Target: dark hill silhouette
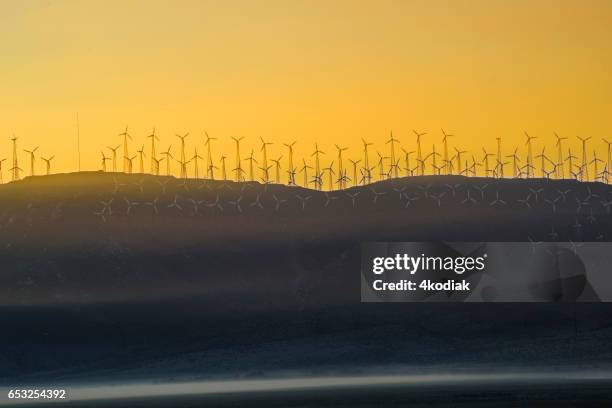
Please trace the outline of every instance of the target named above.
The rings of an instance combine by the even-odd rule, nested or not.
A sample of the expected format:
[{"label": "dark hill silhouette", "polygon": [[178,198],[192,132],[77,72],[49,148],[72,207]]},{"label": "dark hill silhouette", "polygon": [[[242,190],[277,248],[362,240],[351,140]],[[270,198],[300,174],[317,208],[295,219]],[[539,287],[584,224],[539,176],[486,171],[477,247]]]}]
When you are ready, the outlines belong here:
[{"label": "dark hill silhouette", "polygon": [[501,180],[452,176],[394,179],[342,191],[322,192],[296,187],[95,172],[34,177],[0,186],[0,323],[4,330],[0,355],[0,379],[100,376],[211,376],[260,375],[277,370],[340,370],[355,367],[452,364],[456,365],[594,363],[610,361],[612,347],[608,342],[612,308],[607,305],[399,304],[360,304],[359,244],[368,241],[582,241],[609,240],[611,231],[611,186],[567,180]]}]

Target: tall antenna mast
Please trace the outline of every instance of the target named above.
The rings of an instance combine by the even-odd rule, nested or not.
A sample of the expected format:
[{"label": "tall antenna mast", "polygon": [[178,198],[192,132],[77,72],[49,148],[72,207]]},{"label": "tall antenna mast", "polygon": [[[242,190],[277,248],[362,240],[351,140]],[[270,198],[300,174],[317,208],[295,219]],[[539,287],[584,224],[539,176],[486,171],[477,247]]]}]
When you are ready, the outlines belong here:
[{"label": "tall antenna mast", "polygon": [[77,148],[78,168],[79,173],[81,170],[81,158],[80,139],[80,131],[79,118],[79,114],[77,111],[76,116],[77,138]]}]

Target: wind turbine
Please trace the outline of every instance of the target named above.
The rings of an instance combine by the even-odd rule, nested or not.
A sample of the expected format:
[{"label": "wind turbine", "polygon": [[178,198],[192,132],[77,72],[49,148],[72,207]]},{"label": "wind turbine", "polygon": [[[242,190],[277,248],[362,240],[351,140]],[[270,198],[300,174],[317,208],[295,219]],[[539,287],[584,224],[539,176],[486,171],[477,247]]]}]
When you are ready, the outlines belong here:
[{"label": "wind turbine", "polygon": [[197,148],[195,148],[195,152],[193,157],[190,160],[190,161],[194,161],[194,173],[195,179],[199,179],[199,162],[198,160],[203,158],[198,154]]},{"label": "wind turbine", "polygon": [[378,151],[376,152],[379,158],[379,160],[377,164],[379,169],[379,180],[384,180],[387,174],[384,169],[384,160],[388,158],[381,155]]},{"label": "wind turbine", "polygon": [[443,135],[443,139],[442,140],[444,148],[443,157],[445,169],[447,175],[450,174],[451,169],[449,161],[448,152],[448,139],[449,137],[453,137],[455,136],[451,134],[447,134],[444,130],[445,129],[441,129]]},{"label": "wind turbine", "polygon": [[491,171],[490,169],[489,158],[490,156],[494,156],[494,154],[493,153],[489,153],[485,150],[487,149],[482,148],[483,152],[483,162],[485,166],[485,176],[488,178]]},{"label": "wind turbine", "polygon": [[571,149],[570,147],[568,150],[568,155],[566,159],[567,162],[568,160],[569,168],[569,175],[575,177],[574,167],[573,160],[578,159],[577,157],[572,154]]},{"label": "wind turbine", "polygon": [[166,175],[170,175],[171,173],[171,159],[175,159],[174,158],[171,152],[171,145],[169,145],[168,149],[165,151],[161,153],[161,154],[165,156],[166,164]]},{"label": "wind turbine", "polygon": [[166,158],[163,157],[159,159],[155,158],[153,159],[154,161],[154,175],[159,176],[160,172],[160,163],[166,159]]},{"label": "wind turbine", "polygon": [[408,151],[402,147],[402,150],[404,153],[405,166],[406,176],[410,176],[411,174],[410,159],[410,155],[416,152],[412,151]]},{"label": "wind turbine", "polygon": [[395,157],[396,157],[395,152],[395,142],[399,142],[399,140],[395,139],[393,135],[392,131],[390,131],[390,137],[386,142],[386,144],[390,144],[391,162],[390,166],[389,173],[393,172],[395,178],[398,178],[398,169],[397,169]]},{"label": "wind turbine", "polygon": [[216,140],[216,138],[211,138],[205,130],[205,132],[206,138],[205,145],[207,149],[207,177],[212,180],[214,180],[214,173],[213,171],[214,167],[212,152],[211,147],[213,139],[214,140]]},{"label": "wind turbine", "polygon": [[413,132],[416,136],[417,150],[417,160],[420,165],[421,174],[419,175],[424,175],[425,167],[424,161],[422,155],[421,141],[421,137],[427,134],[428,133],[424,132],[420,133],[415,130],[413,130]]},{"label": "wind turbine", "polygon": [[30,176],[34,176],[35,174],[35,152],[37,151],[38,147],[38,146],[31,150],[24,149],[24,151],[28,153],[30,157]]},{"label": "wind turbine", "polygon": [[[345,147],[341,147],[336,144],[335,146],[338,152],[338,174],[341,178],[342,177],[344,169],[343,170],[342,152],[348,149]],[[343,187],[343,181],[340,181],[339,186],[340,189],[344,188]]]},{"label": "wind turbine", "polygon": [[112,151],[112,158],[113,168],[113,172],[117,172],[117,167],[116,162],[117,156],[117,152],[118,148],[122,145],[117,145],[117,146],[113,148],[114,147],[107,146],[108,149]]},{"label": "wind turbine", "polygon": [[14,167],[10,169],[12,171],[14,180],[19,180],[20,176],[20,172],[23,171],[20,167]]},{"label": "wind turbine", "polygon": [[542,152],[538,155],[535,157],[541,159],[541,172],[542,178],[546,178],[546,168],[545,163],[546,165],[546,160],[548,160],[548,158],[545,154],[545,145],[542,149]]},{"label": "wind turbine", "polygon": [[242,172],[240,152],[240,141],[244,139],[244,137],[237,138],[233,137],[232,138],[236,144],[236,168],[234,169],[236,173],[235,177],[235,181],[240,182],[242,175],[241,177]]},{"label": "wind turbine", "polygon": [[565,177],[564,164],[562,149],[562,142],[568,138],[566,137],[561,137],[555,132],[554,131],[554,135],[556,139],[556,146],[558,150],[557,164],[556,171],[556,175],[557,177],[562,179]]},{"label": "wind turbine", "polygon": [[180,177],[182,178],[186,178],[187,176],[187,163],[185,151],[185,140],[187,136],[188,138],[189,132],[185,133],[187,134],[182,135],[176,134],[176,138],[177,137],[180,139],[181,143],[181,151],[180,160],[179,162],[181,166]]},{"label": "wind turbine", "polygon": [[220,159],[221,163],[222,175],[222,179],[225,181],[227,181],[227,175],[226,166],[225,159],[226,161],[226,156],[222,155]]},{"label": "wind turbine", "polygon": [[531,140],[538,138],[535,136],[531,136],[525,131],[524,130],[525,137],[526,135],[527,157],[527,178],[529,178],[532,174],[531,172],[534,167],[533,164],[533,160],[532,145]]},{"label": "wind turbine", "polygon": [[250,156],[247,158],[243,160],[248,161],[249,161],[249,179],[250,181],[254,181],[254,168],[253,164],[254,162],[257,163],[257,161],[254,157],[254,150],[252,149]]},{"label": "wind turbine", "polygon": [[10,169],[12,173],[12,181],[15,181],[20,179],[19,173],[21,169],[18,164],[17,143],[18,138],[13,135],[13,138],[11,139],[13,147],[13,162],[12,160],[13,165],[11,169]]},{"label": "wind turbine", "polygon": [[46,165],[46,175],[50,175],[51,171],[51,161],[53,160],[55,156],[52,156],[48,158],[42,157],[42,160],[45,161]]},{"label": "wind turbine", "polygon": [[457,168],[460,175],[462,173],[462,169],[461,164],[462,164],[461,157],[462,154],[468,152],[464,150],[459,150],[459,149],[455,147],[456,154],[457,160]]},{"label": "wind turbine", "polygon": [[610,171],[612,170],[612,151],[611,147],[612,141],[610,141],[606,139],[602,139],[605,144],[606,142],[607,146],[607,161],[606,168],[609,172]]},{"label": "wind turbine", "polygon": [[127,161],[128,166],[127,167],[127,172],[128,174],[132,174],[133,172],[133,161],[137,156],[138,155],[133,155],[135,156],[125,158]]},{"label": "wind turbine", "polygon": [[504,176],[504,166],[502,160],[502,149],[501,144],[502,138],[500,137],[496,137],[497,143],[497,161],[495,169],[497,170],[499,168],[501,172],[497,172],[497,176],[503,178]]},{"label": "wind turbine", "polygon": [[315,188],[320,190],[321,188],[322,190],[322,183],[320,179],[321,175],[320,160],[320,156],[321,154],[325,154],[323,151],[319,150],[318,145],[319,144],[315,143],[315,151],[310,155],[312,156],[310,157],[315,156]]},{"label": "wind turbine", "polygon": [[482,165],[481,163],[477,162],[473,154],[472,157],[472,176],[475,177],[477,176],[477,167],[481,167]]},{"label": "wind turbine", "polygon": [[282,158],[282,156],[281,156],[276,159],[272,159],[272,160],[275,165],[275,174],[276,178],[275,182],[279,184],[280,184],[280,171],[281,167],[280,162]]},{"label": "wind turbine", "polygon": [[512,155],[508,155],[505,157],[510,158],[512,158],[513,168],[513,177],[515,177],[515,178],[519,176],[518,169],[518,164],[520,161],[520,159],[517,153],[518,149],[518,147],[516,147]]},{"label": "wind turbine", "polygon": [[262,163],[263,179],[264,183],[270,182],[269,181],[269,170],[267,156],[267,146],[272,144],[271,142],[267,142],[262,138],[264,137],[260,137],[261,143],[262,143],[261,147],[262,157]]},{"label": "wind turbine", "polygon": [[[121,133],[119,133],[119,136],[123,136],[123,148],[124,146],[123,153],[124,157],[123,164],[123,172],[128,173],[128,169],[130,168],[129,158],[128,139],[132,139],[131,135],[128,132],[128,127],[126,124],[125,130]],[[129,172],[131,173],[131,169]]]},{"label": "wind turbine", "polygon": [[[151,139],[151,172],[154,173],[155,171],[155,167],[160,163],[155,160],[157,158],[156,154],[156,150],[155,141],[160,139],[156,136],[155,131],[155,127],[154,127],[151,134],[146,137]],[[169,163],[168,157],[166,157],[166,161]]]},{"label": "wind turbine", "polygon": [[288,185],[296,185],[295,178],[295,170],[293,162],[293,146],[295,145],[296,141],[294,141],[288,144],[284,144],[288,149],[288,164],[289,168],[288,173],[289,177],[288,178]]},{"label": "wind turbine", "polygon": [[510,162],[506,162],[501,161],[497,162],[494,170],[494,174],[499,178],[503,178],[504,176],[504,171],[505,165],[509,163]]},{"label": "wind turbine", "polygon": [[303,167],[299,170],[303,173],[304,181],[304,187],[308,188],[308,169],[312,169],[312,167],[306,164],[305,159],[303,159]]},{"label": "wind turbine", "polygon": [[3,176],[2,163],[8,159],[4,158],[2,159],[0,159],[0,184],[3,184]]},{"label": "wind turbine", "polygon": [[425,161],[428,157],[432,156],[432,173],[435,174],[440,175],[440,172],[442,167],[437,165],[437,159],[440,155],[436,152],[436,148],[434,143],[432,147],[432,151],[425,159]]},{"label": "wind turbine", "polygon": [[585,171],[586,173],[586,181],[590,180],[589,179],[589,175],[588,171],[587,160],[586,145],[587,141],[591,139],[591,137],[583,138],[579,136],[575,136],[581,141],[582,145],[582,162],[580,175],[580,179],[582,182],[585,178]]},{"label": "wind turbine", "polygon": [[599,173],[598,167],[598,163],[604,163],[604,161],[598,158],[595,149],[593,152],[593,159],[588,163],[593,165],[594,177],[595,180],[598,177]]},{"label": "wind turbine", "polygon": [[106,157],[103,151],[101,151],[101,157],[102,155],[101,162],[101,169],[105,172],[107,171],[106,162],[111,159],[107,157]]},{"label": "wind turbine", "polygon": [[334,173],[335,173],[333,169],[333,160],[330,165],[327,167],[322,169],[322,173],[323,175],[326,170],[329,174],[329,189],[330,191],[333,190],[333,181],[334,183],[333,177]]},{"label": "wind turbine", "polygon": [[358,182],[357,175],[357,165],[362,161],[360,160],[355,160],[349,159],[353,166],[353,186],[357,186]]},{"label": "wind turbine", "polygon": [[140,173],[143,174],[144,174],[144,158],[146,155],[144,152],[144,146],[143,144],[140,150],[136,150],[139,155]]},{"label": "wind turbine", "polygon": [[362,138],[362,140],[364,148],[364,169],[366,169],[364,184],[369,184],[371,181],[372,177],[370,168],[369,157],[368,147],[373,144],[371,142],[367,142],[366,140]]}]

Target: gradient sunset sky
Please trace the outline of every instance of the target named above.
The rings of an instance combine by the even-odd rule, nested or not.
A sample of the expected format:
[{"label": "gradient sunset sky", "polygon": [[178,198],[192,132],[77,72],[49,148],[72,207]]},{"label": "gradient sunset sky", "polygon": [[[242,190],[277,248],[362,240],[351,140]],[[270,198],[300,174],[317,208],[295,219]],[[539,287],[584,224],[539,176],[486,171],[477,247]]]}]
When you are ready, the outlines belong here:
[{"label": "gradient sunset sky", "polygon": [[[440,127],[455,135],[451,145],[479,152],[482,146],[495,150],[495,137],[502,137],[507,155],[515,144],[524,145],[523,129],[538,137],[534,147],[538,151],[546,142],[549,153],[554,156],[553,131],[570,138],[573,148],[578,148],[576,135],[593,137],[592,147],[604,158],[606,150],[601,138],[612,139],[612,0],[570,1],[566,0],[366,1],[26,1],[0,2],[1,95],[0,100],[0,158],[10,157],[10,136],[19,136],[20,150],[39,145],[42,156],[56,155],[56,171],[76,170],[76,113],[80,118],[83,169],[99,169],[100,149],[123,142],[119,134],[127,124],[134,139],[131,150],[143,144],[154,125],[161,139],[158,151],[178,142],[174,134],[190,132],[187,145],[191,155],[195,146],[203,150],[203,130],[219,139],[214,147],[217,156],[222,150],[233,160],[233,146],[229,136],[246,137],[243,152],[246,157],[261,136],[275,143],[270,156],[287,155],[279,143],[297,139],[296,156],[312,153],[315,140],[332,157],[334,142],[350,147],[347,157],[361,156],[361,136],[382,145],[391,129],[404,147],[414,150],[413,129],[430,132],[424,139],[424,150],[429,151],[433,142],[440,146]],[[22,168],[27,169],[26,154],[21,152]]]}]

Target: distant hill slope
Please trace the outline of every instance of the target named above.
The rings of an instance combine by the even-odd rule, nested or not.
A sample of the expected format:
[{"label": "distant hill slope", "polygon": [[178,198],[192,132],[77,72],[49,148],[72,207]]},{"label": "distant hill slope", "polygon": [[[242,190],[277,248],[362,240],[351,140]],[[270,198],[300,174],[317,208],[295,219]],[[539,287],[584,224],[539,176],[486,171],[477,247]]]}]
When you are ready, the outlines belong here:
[{"label": "distant hill slope", "polygon": [[[256,287],[275,286],[281,294],[288,287],[293,287],[286,300],[291,303],[302,301],[309,281],[318,282],[332,269],[339,285],[350,271],[358,272],[359,243],[370,241],[442,240],[447,241],[584,241],[607,240],[612,233],[611,188],[605,184],[570,181],[465,178],[456,176],[416,177],[390,180],[340,191],[324,192],[282,185],[201,180],[180,180],[170,177],[93,172],[35,177],[0,186],[0,304],[25,304],[138,300],[204,294],[230,287],[233,294],[245,290],[250,296]],[[332,291],[308,295],[312,300],[341,301],[342,297]],[[247,270],[258,279],[257,285],[251,282]]]}]

